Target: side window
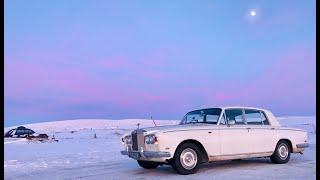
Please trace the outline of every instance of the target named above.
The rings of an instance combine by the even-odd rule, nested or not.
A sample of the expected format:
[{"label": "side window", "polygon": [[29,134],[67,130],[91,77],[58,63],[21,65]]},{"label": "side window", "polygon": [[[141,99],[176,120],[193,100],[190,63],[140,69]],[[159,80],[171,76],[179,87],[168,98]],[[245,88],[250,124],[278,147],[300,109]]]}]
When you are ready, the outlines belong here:
[{"label": "side window", "polygon": [[260,112],[261,111],[255,110],[245,110],[245,118],[248,125],[262,125],[262,118]]},{"label": "side window", "polygon": [[264,113],[265,112],[260,111],[261,113],[262,121],[264,125],[270,125],[270,124]]},{"label": "side window", "polygon": [[214,115],[208,114],[206,116],[206,122],[214,124],[216,124],[218,120],[219,116],[218,115]]},{"label": "side window", "polygon": [[204,116],[203,115],[199,113],[200,114],[191,114],[186,117],[187,121],[190,122],[194,122],[192,121],[197,122],[203,122]]},{"label": "side window", "polygon": [[221,113],[221,109],[207,109],[203,112],[206,114],[205,118],[205,122],[212,124],[217,124],[219,119],[219,117]]},{"label": "side window", "polygon": [[15,133],[15,135],[20,135],[24,134],[24,130],[17,129]]},{"label": "side window", "polygon": [[236,124],[243,125],[245,124],[242,117],[242,109],[227,109],[229,110],[225,110],[227,121],[231,120],[235,120],[236,122]]},{"label": "side window", "polygon": [[220,121],[220,125],[226,125],[225,117],[225,113],[223,113]]}]

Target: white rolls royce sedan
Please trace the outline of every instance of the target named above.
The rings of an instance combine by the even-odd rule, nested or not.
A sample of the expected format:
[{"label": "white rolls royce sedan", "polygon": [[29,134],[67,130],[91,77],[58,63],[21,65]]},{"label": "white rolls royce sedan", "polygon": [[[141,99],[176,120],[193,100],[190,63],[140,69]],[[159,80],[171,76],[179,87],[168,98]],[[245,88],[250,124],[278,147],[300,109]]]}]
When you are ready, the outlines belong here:
[{"label": "white rolls royce sedan", "polygon": [[245,158],[262,157],[270,157],[271,161],[279,164],[288,162],[290,158],[290,153],[302,153],[304,148],[308,147],[307,132],[300,129],[290,128],[281,126],[274,115],[270,111],[263,109],[247,107],[221,107],[217,108],[210,108],[195,110],[187,113],[178,125],[161,126],[137,129],[130,134],[124,135],[121,139],[125,149],[120,153],[136,160],[141,167],[148,169],[155,168],[160,165],[171,165],[180,174],[191,174],[196,172],[199,168],[199,164],[202,163],[223,160],[232,160]]}]

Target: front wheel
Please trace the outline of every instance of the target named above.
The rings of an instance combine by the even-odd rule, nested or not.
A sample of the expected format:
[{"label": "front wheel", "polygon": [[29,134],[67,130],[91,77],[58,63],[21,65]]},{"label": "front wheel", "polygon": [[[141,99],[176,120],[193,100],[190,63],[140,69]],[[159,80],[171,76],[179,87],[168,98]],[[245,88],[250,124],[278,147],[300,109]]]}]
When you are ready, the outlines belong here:
[{"label": "front wheel", "polygon": [[146,169],[153,169],[158,167],[159,163],[155,162],[147,161],[137,160],[138,164],[142,167]]},{"label": "front wheel", "polygon": [[191,174],[195,173],[199,168],[199,166],[201,159],[198,157],[200,157],[200,153],[199,148],[194,144],[190,143],[186,143],[181,145],[177,148],[177,149],[173,158],[173,160],[172,165],[174,170],[175,170],[180,174],[184,175]]},{"label": "front wheel", "polygon": [[291,150],[290,145],[287,141],[282,140],[280,141],[279,141],[274,152],[270,158],[273,163],[280,164],[286,163],[288,162],[290,158],[290,154]]}]

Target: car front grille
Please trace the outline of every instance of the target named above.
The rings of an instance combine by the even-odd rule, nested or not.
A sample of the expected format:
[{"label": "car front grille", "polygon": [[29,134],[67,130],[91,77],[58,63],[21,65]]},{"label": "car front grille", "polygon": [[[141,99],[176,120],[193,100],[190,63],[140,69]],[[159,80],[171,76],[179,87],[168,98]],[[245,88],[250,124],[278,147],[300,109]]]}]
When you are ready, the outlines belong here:
[{"label": "car front grille", "polygon": [[140,150],[141,147],[145,148],[144,147],[144,139],[143,132],[145,132],[145,130],[140,129],[136,129],[138,130],[134,130],[131,134],[132,140],[132,150],[136,151]]},{"label": "car front grille", "polygon": [[138,145],[137,134],[136,129],[132,134],[132,149],[136,151],[137,149],[138,151]]}]

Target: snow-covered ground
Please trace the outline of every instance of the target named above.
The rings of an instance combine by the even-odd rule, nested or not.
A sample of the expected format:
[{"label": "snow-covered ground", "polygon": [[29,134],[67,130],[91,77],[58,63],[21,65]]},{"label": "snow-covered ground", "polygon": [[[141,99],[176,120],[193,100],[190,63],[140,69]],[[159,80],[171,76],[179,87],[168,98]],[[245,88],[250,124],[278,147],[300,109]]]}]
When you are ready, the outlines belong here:
[{"label": "snow-covered ground", "polygon": [[[31,124],[23,125],[34,130],[39,133],[46,133],[51,137],[54,135],[58,142],[50,142],[44,143],[30,142],[24,139],[4,138],[4,173],[5,179],[203,179],[203,178],[216,179],[315,179],[316,175],[316,141],[315,128],[316,120],[315,116],[300,116],[298,117],[278,117],[281,124],[286,126],[299,128],[307,130],[309,134],[310,147],[306,149],[303,155],[297,154],[292,154],[291,159],[288,164],[272,164],[269,159],[261,158],[248,159],[240,161],[226,161],[203,164],[197,174],[185,176],[179,175],[174,172],[170,166],[164,166],[151,170],[147,170],[140,168],[134,160],[120,154],[122,147],[120,140],[121,135],[136,128],[136,124],[141,123],[140,127],[154,126],[151,120],[134,119],[118,120],[71,120]],[[157,120],[157,125],[175,124],[179,121],[171,120]],[[14,127],[8,127],[4,129],[5,132]],[[98,138],[93,138],[95,133]]]}]

